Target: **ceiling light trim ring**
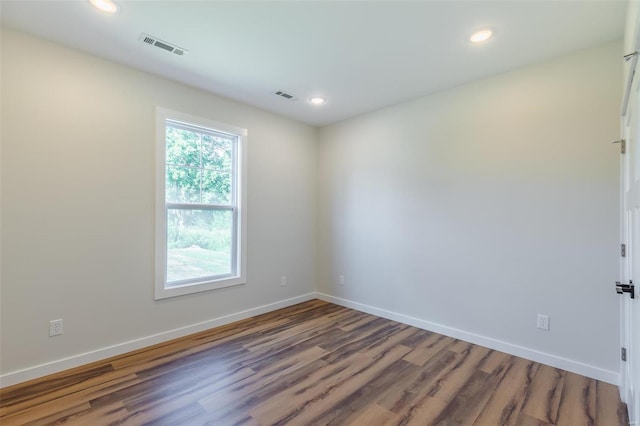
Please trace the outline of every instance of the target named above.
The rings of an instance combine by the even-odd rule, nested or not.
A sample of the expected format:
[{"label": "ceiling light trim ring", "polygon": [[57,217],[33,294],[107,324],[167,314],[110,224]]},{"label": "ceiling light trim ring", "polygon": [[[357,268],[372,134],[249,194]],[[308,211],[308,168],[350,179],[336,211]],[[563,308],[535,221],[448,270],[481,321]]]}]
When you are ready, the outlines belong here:
[{"label": "ceiling light trim ring", "polygon": [[113,0],[89,0],[90,4],[99,11],[110,14],[114,14],[118,12],[120,8]]},{"label": "ceiling light trim ring", "polygon": [[487,41],[494,37],[495,31],[491,28],[482,28],[475,31],[470,35],[468,39],[471,43],[475,44],[479,44]]},{"label": "ceiling light trim ring", "polygon": [[326,103],[326,98],[325,98],[321,96],[311,96],[313,97],[309,98],[309,102],[314,105],[321,105],[325,103]]}]

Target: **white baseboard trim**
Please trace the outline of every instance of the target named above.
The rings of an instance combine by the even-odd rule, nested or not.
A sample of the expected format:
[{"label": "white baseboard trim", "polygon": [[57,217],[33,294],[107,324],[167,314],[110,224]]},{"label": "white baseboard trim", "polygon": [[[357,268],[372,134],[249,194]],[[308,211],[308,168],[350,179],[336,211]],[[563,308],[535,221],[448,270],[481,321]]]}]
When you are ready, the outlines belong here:
[{"label": "white baseboard trim", "polygon": [[0,376],[0,388],[6,387],[83,365],[98,361],[146,347],[217,327],[265,313],[317,298],[315,292],[304,295],[253,308],[243,311],[152,335],[144,337],[61,359],[47,363],[7,373]]},{"label": "white baseboard trim", "polygon": [[0,388],[9,386],[108,358],[209,329],[307,301],[316,298],[367,313],[438,333],[510,354],[616,385],[619,385],[619,374],[614,372],[565,358],[454,328],[368,305],[316,292],[257,307],[247,310],[133,340],[24,369],[10,372],[0,376]]},{"label": "white baseboard trim", "polygon": [[424,320],[364,304],[336,297],[322,293],[316,293],[316,297],[322,300],[353,309],[427,330],[503,352],[588,377],[619,386],[619,373],[543,352],[473,333]]}]

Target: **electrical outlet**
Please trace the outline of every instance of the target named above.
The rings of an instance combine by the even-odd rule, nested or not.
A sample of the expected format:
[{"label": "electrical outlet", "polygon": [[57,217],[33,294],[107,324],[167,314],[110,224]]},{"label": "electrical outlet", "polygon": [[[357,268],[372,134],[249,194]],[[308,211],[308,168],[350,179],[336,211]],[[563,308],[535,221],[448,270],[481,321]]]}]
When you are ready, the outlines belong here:
[{"label": "electrical outlet", "polygon": [[50,323],[50,328],[49,333],[50,337],[63,334],[63,319],[59,319],[55,320],[51,320]]},{"label": "electrical outlet", "polygon": [[282,276],[281,279],[280,285],[282,286],[286,286],[287,284],[287,278],[286,276]]},{"label": "electrical outlet", "polygon": [[537,317],[537,327],[538,329],[549,330],[549,323],[550,317],[547,315],[542,314],[538,314]]},{"label": "electrical outlet", "polygon": [[340,275],[339,278],[339,284],[340,286],[344,286],[345,284],[345,277],[342,275]]}]

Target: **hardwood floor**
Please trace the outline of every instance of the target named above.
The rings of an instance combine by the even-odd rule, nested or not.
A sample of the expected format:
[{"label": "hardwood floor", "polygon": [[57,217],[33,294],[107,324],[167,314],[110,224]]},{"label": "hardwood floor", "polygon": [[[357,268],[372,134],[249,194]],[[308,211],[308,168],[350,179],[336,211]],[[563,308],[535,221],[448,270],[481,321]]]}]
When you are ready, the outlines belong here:
[{"label": "hardwood floor", "polygon": [[621,403],[615,386],[475,345],[321,301],[315,300],[284,309],[13,387],[0,391],[0,422],[3,426],[63,424],[98,425],[122,424],[131,425],[391,425],[581,425],[628,425],[626,407]]}]

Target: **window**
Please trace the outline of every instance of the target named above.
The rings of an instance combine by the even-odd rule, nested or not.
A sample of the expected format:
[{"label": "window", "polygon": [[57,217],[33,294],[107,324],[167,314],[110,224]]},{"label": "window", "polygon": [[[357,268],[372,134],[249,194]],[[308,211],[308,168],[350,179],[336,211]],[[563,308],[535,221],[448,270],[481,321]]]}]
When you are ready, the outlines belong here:
[{"label": "window", "polygon": [[168,110],[157,108],[157,145],[156,260],[156,275],[155,298],[160,299],[246,283],[246,193],[245,186],[246,130]]}]

